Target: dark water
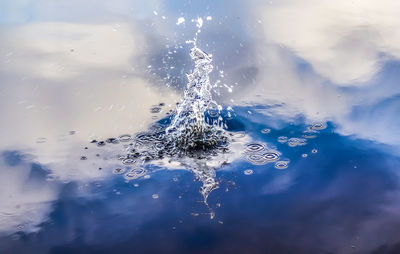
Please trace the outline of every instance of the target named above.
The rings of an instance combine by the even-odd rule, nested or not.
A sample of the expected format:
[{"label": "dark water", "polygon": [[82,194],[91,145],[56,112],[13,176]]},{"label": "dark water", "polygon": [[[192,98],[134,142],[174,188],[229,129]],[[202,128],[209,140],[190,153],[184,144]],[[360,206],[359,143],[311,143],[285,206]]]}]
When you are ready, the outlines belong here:
[{"label": "dark water", "polygon": [[[400,58],[400,2],[395,0],[367,1],[289,1],[199,1],[153,0],[79,1],[63,0],[24,1],[2,0],[0,7],[0,254],[145,253],[167,253],[366,254],[400,254]],[[117,157],[125,152],[123,142],[101,146],[91,143],[124,134],[134,135],[147,131],[155,123],[168,124],[188,82],[186,74],[194,69],[187,40],[193,40],[197,32],[197,46],[212,56],[213,71],[209,74],[213,100],[224,107],[223,115],[227,130],[238,140],[230,143],[230,152],[197,160],[151,160],[141,165],[146,171],[136,179],[127,180],[124,176],[130,166],[121,164]],[[261,161],[245,151],[249,144],[256,144],[254,149],[265,146],[279,156],[279,160]],[[219,186],[208,194],[206,204],[199,172],[208,172]],[[199,17],[203,23],[199,33]]]}]

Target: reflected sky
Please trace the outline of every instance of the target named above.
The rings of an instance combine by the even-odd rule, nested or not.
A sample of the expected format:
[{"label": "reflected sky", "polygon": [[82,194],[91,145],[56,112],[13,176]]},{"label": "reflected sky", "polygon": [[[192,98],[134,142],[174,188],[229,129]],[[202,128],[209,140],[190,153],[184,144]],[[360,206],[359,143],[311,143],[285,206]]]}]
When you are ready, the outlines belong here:
[{"label": "reflected sky", "polygon": [[[400,58],[400,2],[394,0],[332,1],[235,1],[140,1],[136,0],[96,1],[5,0],[0,2],[0,158],[0,253],[86,253],[134,252],[139,253],[356,253],[396,253],[400,251],[399,209],[400,121],[400,88],[399,84]],[[152,165],[150,177],[128,181],[112,172],[116,165],[113,159],[121,150],[108,146],[103,149],[90,146],[90,141],[143,131],[151,124],[163,119],[181,97],[187,80],[185,74],[193,68],[186,41],[193,39],[197,29],[192,20],[202,16],[204,22],[197,46],[213,55],[214,70],[209,78],[219,85],[212,96],[225,107],[232,106],[234,118],[228,121],[228,131],[244,131],[246,139],[268,144],[276,149],[289,164],[287,169],[275,169],[273,163],[254,165],[238,152],[231,155],[229,163],[217,170],[218,187],[209,197],[208,203],[216,215],[212,220],[199,192],[201,183],[181,165]],[[280,136],[300,138],[309,124],[326,123],[327,128],[320,131],[303,146],[292,147],[277,140]],[[151,107],[164,103],[161,112],[151,113]],[[84,155],[90,159],[84,161],[79,158]],[[103,151],[107,156],[95,156]],[[270,133],[261,132],[269,127]]]}]

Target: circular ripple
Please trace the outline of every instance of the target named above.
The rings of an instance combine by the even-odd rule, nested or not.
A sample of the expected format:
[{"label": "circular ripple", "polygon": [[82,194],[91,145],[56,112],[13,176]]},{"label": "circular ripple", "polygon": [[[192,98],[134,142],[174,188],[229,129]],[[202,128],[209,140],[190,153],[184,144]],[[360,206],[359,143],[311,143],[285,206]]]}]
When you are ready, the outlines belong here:
[{"label": "circular ripple", "polygon": [[275,163],[275,168],[280,169],[286,169],[288,166],[289,162],[287,161],[279,161]]},{"label": "circular ripple", "polygon": [[97,141],[97,146],[101,147],[106,145],[107,144],[103,141],[99,141],[98,143]]},{"label": "circular ripple", "polygon": [[108,143],[114,144],[118,144],[120,142],[115,138],[109,138],[105,141]]},{"label": "circular ripple", "polygon": [[135,163],[137,161],[131,158],[125,158],[127,159],[123,159],[122,163],[125,165],[131,165]]},{"label": "circular ripple", "polygon": [[161,112],[162,108],[161,110],[161,107],[155,106],[151,108],[150,111],[152,113],[157,113]]},{"label": "circular ripple", "polygon": [[299,146],[303,146],[307,144],[306,139],[300,138],[290,138],[288,141],[288,145],[291,147]]},{"label": "circular ripple", "polygon": [[121,168],[117,168],[113,170],[113,173],[116,174],[123,174],[125,171],[125,169]]},{"label": "circular ripple", "polygon": [[288,141],[288,137],[284,136],[280,136],[280,138],[279,136],[277,141],[280,143],[284,143]]},{"label": "circular ripple", "polygon": [[319,122],[321,123],[316,123],[310,126],[309,129],[314,130],[322,130],[326,128],[327,127],[325,123]]},{"label": "circular ripple", "polygon": [[266,134],[270,133],[272,131],[270,129],[266,128],[262,130],[261,129],[261,133]]},{"label": "circular ripple", "polygon": [[122,142],[127,142],[131,140],[132,138],[130,134],[122,134],[124,135],[120,135],[118,138],[119,141]]},{"label": "circular ripple", "polygon": [[254,165],[264,165],[268,163],[269,161],[265,159],[265,157],[261,154],[255,153],[257,154],[249,154],[245,157],[247,161]]},{"label": "circular ripple", "polygon": [[268,162],[278,161],[276,160],[278,160],[280,156],[279,153],[272,151],[270,151],[262,154],[264,159]]},{"label": "circular ripple", "polygon": [[253,170],[249,169],[247,169],[242,172],[246,175],[252,175],[253,174]]},{"label": "circular ripple", "polygon": [[265,145],[260,143],[249,143],[251,144],[247,144],[245,149],[245,153],[257,153],[261,152],[266,149]]},{"label": "circular ripple", "polygon": [[129,171],[129,172],[125,174],[124,178],[127,180],[131,180],[136,179],[145,175],[148,172],[145,169],[141,168],[136,168]]}]

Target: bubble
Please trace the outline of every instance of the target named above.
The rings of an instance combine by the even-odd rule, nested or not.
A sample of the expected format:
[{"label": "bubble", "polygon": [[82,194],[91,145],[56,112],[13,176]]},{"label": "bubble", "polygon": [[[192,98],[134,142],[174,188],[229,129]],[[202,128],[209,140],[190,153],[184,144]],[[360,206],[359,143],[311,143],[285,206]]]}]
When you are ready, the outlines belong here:
[{"label": "bubble", "polygon": [[122,134],[124,135],[120,135],[118,138],[119,141],[122,142],[127,142],[131,140],[132,138],[130,134]]},{"label": "bubble", "polygon": [[309,129],[314,130],[322,130],[327,128],[325,127],[327,127],[325,123],[321,122],[317,123],[316,123],[310,126]]},{"label": "bubble", "polygon": [[284,136],[279,136],[281,137],[278,137],[277,141],[280,143],[284,143],[288,141],[288,137]]},{"label": "bubble", "polygon": [[249,154],[245,157],[247,161],[254,165],[264,165],[268,163],[268,162],[262,154],[261,154],[255,153],[257,154]]},{"label": "bubble", "polygon": [[264,159],[269,162],[271,162],[275,161],[279,159],[280,155],[278,152],[272,151],[270,151],[262,154]]},{"label": "bubble", "polygon": [[125,165],[131,165],[135,163],[136,161],[136,160],[129,158],[125,158],[127,159],[123,159],[122,163]]},{"label": "bubble", "polygon": [[81,155],[80,160],[87,160],[87,157],[86,156],[82,156]]},{"label": "bubble", "polygon": [[129,172],[124,175],[126,176],[124,176],[126,180],[131,180],[136,179],[145,175],[148,172],[145,169],[141,168],[136,168],[129,171]]},{"label": "bubble", "polygon": [[114,144],[118,144],[120,142],[115,138],[109,138],[105,141],[108,143]]},{"label": "bubble", "polygon": [[262,130],[261,129],[261,133],[266,134],[270,133],[272,131],[270,129],[266,128]]},{"label": "bubble", "polygon": [[113,170],[113,173],[116,174],[123,174],[125,171],[125,169],[121,168],[117,168]]},{"label": "bubble", "polygon": [[299,146],[303,146],[307,144],[306,139],[300,138],[290,138],[288,141],[288,145],[291,147]]},{"label": "bubble", "polygon": [[157,194],[153,194],[152,197],[154,199],[158,199],[159,197],[159,195]]},{"label": "bubble", "polygon": [[314,149],[310,152],[315,153],[319,152],[318,151],[317,149]]},{"label": "bubble", "polygon": [[308,157],[308,154],[302,154],[303,159],[304,158]]},{"label": "bubble", "polygon": [[101,147],[106,145],[107,144],[103,141],[98,141],[97,144],[97,146]]},{"label": "bubble", "polygon": [[249,169],[247,169],[242,172],[246,175],[252,175],[253,174],[253,170]]},{"label": "bubble", "polygon": [[150,111],[152,113],[160,113],[162,109],[162,108],[158,106],[155,106],[151,108]]},{"label": "bubble", "polygon": [[289,162],[287,161],[279,161],[275,163],[275,168],[280,169],[286,169],[288,166]]},{"label": "bubble", "polygon": [[245,149],[245,153],[257,153],[262,151],[266,149],[265,145],[260,143],[249,143],[251,144],[247,144]]},{"label": "bubble", "polygon": [[149,175],[144,175],[143,178],[146,179],[150,179],[152,177]]}]

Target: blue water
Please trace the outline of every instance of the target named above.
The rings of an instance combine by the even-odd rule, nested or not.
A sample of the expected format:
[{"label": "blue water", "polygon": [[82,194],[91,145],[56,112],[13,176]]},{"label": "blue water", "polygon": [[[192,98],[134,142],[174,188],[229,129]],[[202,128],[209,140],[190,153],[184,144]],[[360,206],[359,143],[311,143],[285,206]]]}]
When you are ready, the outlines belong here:
[{"label": "blue water", "polygon": [[[235,108],[236,117],[229,122],[230,130],[243,130],[256,141],[273,143],[284,156],[290,158],[290,166],[282,171],[273,167],[273,163],[256,167],[243,159],[223,167],[216,172],[220,187],[209,195],[208,204],[216,213],[212,220],[199,192],[201,183],[194,181],[192,173],[182,170],[164,170],[153,173],[150,179],[142,179],[126,182],[123,177],[117,175],[100,184],[90,183],[84,187],[86,194],[81,196],[79,183],[71,182],[63,185],[57,200],[51,203],[51,211],[48,219],[39,225],[41,231],[34,233],[25,233],[21,230],[0,239],[1,253],[302,253],[358,253],[359,249],[367,250],[371,253],[397,253],[398,247],[385,245],[387,240],[395,240],[399,233],[399,216],[389,209],[398,205],[398,201],[390,196],[399,189],[398,176],[392,165],[400,165],[400,158],[384,153],[385,147],[365,140],[337,134],[332,122],[305,146],[293,147],[276,142],[278,135],[295,136],[304,130],[305,124],[301,118],[286,124],[284,128],[276,129],[269,125],[273,119],[257,114],[248,115],[249,108]],[[26,159],[17,151],[2,152],[3,159],[12,170]],[[46,168],[36,164],[31,164],[30,177],[44,183],[47,173]],[[379,243],[378,249],[368,249],[371,241]],[[246,175],[242,172],[246,169],[252,169],[254,174]],[[263,128],[270,128],[271,132],[267,134],[260,133]],[[159,194],[157,199],[151,198],[154,193]]]}]

